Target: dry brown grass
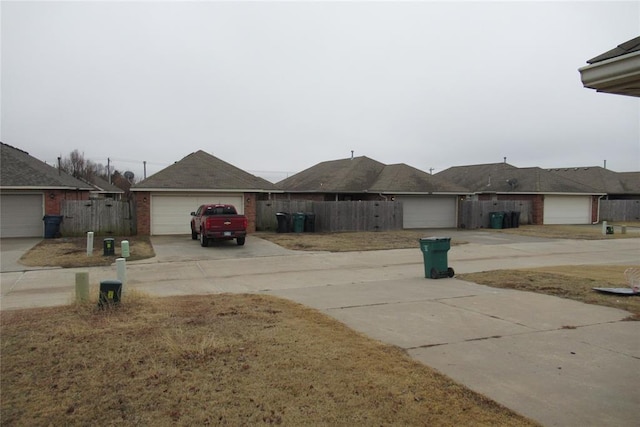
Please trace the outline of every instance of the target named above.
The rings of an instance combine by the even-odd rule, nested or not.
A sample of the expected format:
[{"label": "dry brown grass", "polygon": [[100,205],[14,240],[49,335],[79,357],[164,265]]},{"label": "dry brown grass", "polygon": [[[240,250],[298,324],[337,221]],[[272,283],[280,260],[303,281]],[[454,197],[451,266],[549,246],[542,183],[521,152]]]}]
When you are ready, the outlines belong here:
[{"label": "dry brown grass", "polygon": [[494,230],[492,229],[483,229],[483,231],[487,231],[528,236],[548,238],[556,238],[586,240],[623,239],[628,238],[636,238],[640,237],[638,230],[640,223],[636,222],[626,222],[625,225],[628,225],[627,233],[623,234],[620,231],[620,226],[624,223],[608,223],[614,226],[614,234],[608,235],[602,233],[602,225],[526,225],[516,228]]},{"label": "dry brown grass", "polygon": [[[342,252],[380,250],[414,248],[419,248],[419,239],[431,235],[435,230],[396,230],[392,231],[370,232],[311,233],[288,233],[256,232],[255,236],[272,242],[289,249],[296,250]],[[451,245],[464,243],[452,240]]]},{"label": "dry brown grass", "polygon": [[117,309],[98,310],[95,303],[54,308],[2,312],[1,416],[3,425],[244,425],[271,424],[296,425],[462,425],[523,426],[536,424],[469,390],[408,357],[403,351],[366,338],[327,316],[294,303],[272,297],[253,295],[224,295],[162,298],[154,299],[128,292]]},{"label": "dry brown grass", "polygon": [[121,243],[123,239],[129,241],[130,247],[130,256],[126,260],[131,261],[150,258],[156,256],[148,236],[132,236],[130,237],[115,237],[114,255],[104,256],[103,243],[104,237],[95,237],[92,256],[87,256],[87,239],[83,237],[76,237],[52,239],[45,239],[40,242],[20,258],[20,263],[27,266],[50,267],[61,267],[66,268],[96,266],[107,266],[113,264],[117,258],[121,257]]},{"label": "dry brown grass", "polygon": [[560,266],[531,269],[491,271],[457,275],[458,279],[499,288],[507,288],[546,294],[575,300],[590,304],[594,304],[622,309],[633,313],[629,320],[640,320],[640,296],[623,296],[603,293],[593,290],[594,287],[629,287],[624,275],[626,268],[639,266],[609,265],[580,265],[578,266]]}]

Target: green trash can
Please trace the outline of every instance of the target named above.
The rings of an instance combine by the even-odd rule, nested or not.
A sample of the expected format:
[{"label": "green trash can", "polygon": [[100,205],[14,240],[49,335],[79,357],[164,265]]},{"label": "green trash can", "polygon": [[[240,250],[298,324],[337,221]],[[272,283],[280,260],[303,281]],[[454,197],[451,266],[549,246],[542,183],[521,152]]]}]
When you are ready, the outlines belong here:
[{"label": "green trash can", "polygon": [[298,213],[293,214],[293,231],[296,233],[300,233],[304,231],[305,218],[305,214],[303,213],[298,212]]},{"label": "green trash can", "polygon": [[490,215],[490,228],[495,229],[502,229],[504,220],[505,212],[491,212]]},{"label": "green trash can", "polygon": [[420,239],[420,246],[423,253],[425,274],[425,278],[435,279],[454,276],[454,270],[448,266],[448,251],[450,248],[450,242],[451,238],[445,237],[429,237]]}]

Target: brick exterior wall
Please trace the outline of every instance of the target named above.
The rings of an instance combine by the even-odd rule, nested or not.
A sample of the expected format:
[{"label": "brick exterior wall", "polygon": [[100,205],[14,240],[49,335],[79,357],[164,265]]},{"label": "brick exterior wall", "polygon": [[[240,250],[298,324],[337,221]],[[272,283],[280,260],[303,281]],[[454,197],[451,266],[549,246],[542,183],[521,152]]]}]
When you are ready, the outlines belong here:
[{"label": "brick exterior wall", "polygon": [[44,192],[45,215],[61,215],[61,205],[63,200],[89,200],[89,191],[78,191],[56,190],[48,190]]},{"label": "brick exterior wall", "polygon": [[135,192],[136,209],[137,227],[137,235],[150,235],[150,198],[150,192]]},{"label": "brick exterior wall", "polygon": [[257,207],[257,198],[255,193],[244,193],[244,215],[248,218],[248,223],[247,232],[252,233],[256,231]]}]

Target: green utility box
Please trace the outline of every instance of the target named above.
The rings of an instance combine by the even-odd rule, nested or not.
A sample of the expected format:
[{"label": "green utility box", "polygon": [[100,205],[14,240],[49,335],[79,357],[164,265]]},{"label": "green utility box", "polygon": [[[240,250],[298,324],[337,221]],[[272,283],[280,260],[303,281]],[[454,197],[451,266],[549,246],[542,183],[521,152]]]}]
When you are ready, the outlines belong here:
[{"label": "green utility box", "polygon": [[103,241],[103,256],[115,255],[115,239],[113,238],[105,238]]},{"label": "green utility box", "polygon": [[450,242],[451,238],[445,237],[429,237],[420,239],[420,246],[423,253],[425,274],[425,278],[436,279],[446,277],[453,277],[455,273],[453,269],[448,266],[448,251],[450,248]]},{"label": "green utility box", "polygon": [[305,218],[305,214],[303,213],[296,213],[294,214],[293,215],[293,231],[296,233],[300,233],[304,231]]},{"label": "green utility box", "polygon": [[495,229],[502,229],[505,215],[505,212],[491,212],[490,215],[490,228]]}]

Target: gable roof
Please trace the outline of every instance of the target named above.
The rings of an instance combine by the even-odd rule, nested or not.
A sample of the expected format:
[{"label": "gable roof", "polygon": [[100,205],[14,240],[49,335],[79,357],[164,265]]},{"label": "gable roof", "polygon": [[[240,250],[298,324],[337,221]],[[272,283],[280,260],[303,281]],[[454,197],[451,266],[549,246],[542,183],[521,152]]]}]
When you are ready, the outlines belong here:
[{"label": "gable roof", "polygon": [[286,191],[295,192],[364,192],[369,188],[384,168],[384,164],[364,156],[358,157],[322,162],[285,179],[275,184],[280,188]]},{"label": "gable roof", "polygon": [[[613,171],[597,166],[593,167],[554,168],[549,170],[552,172],[573,180],[590,186],[596,189],[600,192],[610,194],[640,194],[640,188],[634,192],[630,186],[631,182],[627,183],[623,175],[617,172]],[[640,187],[639,183],[636,187]]]},{"label": "gable roof", "polygon": [[55,189],[78,190],[93,190],[92,186],[31,156],[26,152],[1,142],[0,143],[0,188],[5,189]]},{"label": "gable roof", "polygon": [[434,192],[445,193],[463,194],[469,192],[465,188],[446,182],[424,172],[404,164],[387,165],[364,156],[322,162],[275,184],[283,190],[289,192],[320,193],[393,193],[397,194],[406,193],[430,193]]},{"label": "gable roof", "polygon": [[195,191],[200,190],[239,191],[247,192],[260,192],[276,190],[275,185],[266,180],[250,174],[206,152],[199,150],[131,187],[131,191],[170,190]]},{"label": "gable roof", "polygon": [[98,176],[95,176],[90,179],[90,182],[98,193],[119,194],[125,193],[124,190],[110,183],[106,180]]},{"label": "gable roof", "polygon": [[551,194],[555,193],[600,194],[605,194],[592,187],[572,180],[537,167],[519,168],[506,163],[487,164],[452,167],[436,174],[437,176],[466,187],[477,193]]},{"label": "gable roof", "polygon": [[369,191],[388,193],[441,193],[464,194],[469,193],[468,189],[460,185],[449,182],[441,178],[404,164],[386,165],[380,174],[372,185]]}]

